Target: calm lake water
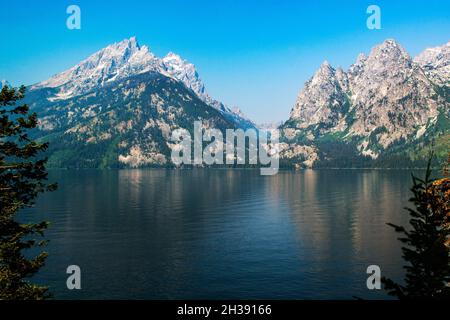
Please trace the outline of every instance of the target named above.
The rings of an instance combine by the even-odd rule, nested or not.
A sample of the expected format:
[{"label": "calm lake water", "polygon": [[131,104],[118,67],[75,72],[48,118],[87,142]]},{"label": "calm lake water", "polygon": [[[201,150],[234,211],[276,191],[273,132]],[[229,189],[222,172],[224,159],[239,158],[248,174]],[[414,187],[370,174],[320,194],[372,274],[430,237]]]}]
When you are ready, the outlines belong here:
[{"label": "calm lake water", "polygon": [[[411,181],[409,171],[351,170],[286,171],[274,176],[259,176],[259,170],[226,170],[198,169],[188,170],[51,171],[50,179],[59,183],[58,191],[41,196],[35,208],[22,213],[22,221],[50,220],[52,225],[45,235],[51,240],[47,250],[50,255],[45,266],[34,280],[50,285],[55,298],[64,299],[267,299],[350,299],[354,296],[377,299],[387,297],[382,291],[369,291],[366,286],[366,268],[371,264],[379,265],[383,274],[398,280],[403,275],[400,246],[395,233],[386,223],[407,224],[408,218],[403,208],[407,203]],[[73,264],[81,266],[83,289],[70,291],[66,287],[66,267]]]}]

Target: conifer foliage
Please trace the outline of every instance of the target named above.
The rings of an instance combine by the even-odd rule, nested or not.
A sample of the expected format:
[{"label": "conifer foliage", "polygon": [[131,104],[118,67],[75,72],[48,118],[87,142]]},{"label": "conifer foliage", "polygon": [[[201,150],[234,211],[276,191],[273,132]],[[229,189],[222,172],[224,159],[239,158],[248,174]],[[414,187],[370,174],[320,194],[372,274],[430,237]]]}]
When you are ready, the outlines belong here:
[{"label": "conifer foliage", "polygon": [[[19,104],[25,94],[25,87],[15,88],[4,86],[0,92],[0,300],[4,299],[9,300],[15,299],[26,300],[31,299],[35,300],[49,298],[48,288],[31,283],[29,279],[44,265],[47,253],[43,252],[39,248],[46,245],[46,241],[42,240],[43,232],[48,227],[48,222],[32,223],[22,223],[17,219],[17,215],[20,210],[32,206],[39,193],[56,190],[56,184],[47,183],[46,159],[39,156],[48,148],[47,144],[34,141],[29,137],[29,131],[37,126],[37,114],[29,112],[29,107],[25,104]],[[29,249],[34,249],[38,251],[37,255],[30,257]]]},{"label": "conifer foliage", "polygon": [[398,239],[406,245],[402,249],[404,259],[408,264],[404,267],[406,271],[404,284],[399,284],[390,279],[385,278],[381,279],[388,293],[400,299],[450,299],[450,244],[449,240],[450,234],[450,179],[446,177],[436,180],[431,179],[430,159],[424,181],[412,175],[413,185],[411,189],[413,196],[410,200],[415,208],[406,208],[411,218],[410,222],[411,228],[407,228],[390,224],[398,232],[403,235]]}]

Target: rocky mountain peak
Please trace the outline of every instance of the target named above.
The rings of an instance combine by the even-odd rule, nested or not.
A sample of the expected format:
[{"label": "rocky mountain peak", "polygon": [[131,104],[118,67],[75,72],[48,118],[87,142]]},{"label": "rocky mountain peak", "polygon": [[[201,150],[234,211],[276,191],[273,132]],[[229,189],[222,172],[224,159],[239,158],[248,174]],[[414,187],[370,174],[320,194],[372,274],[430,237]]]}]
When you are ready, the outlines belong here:
[{"label": "rocky mountain peak", "polygon": [[8,81],[4,80],[0,80],[0,91],[4,86],[8,86],[9,87],[10,85]]},{"label": "rocky mountain peak", "polygon": [[357,57],[356,63],[354,64],[359,65],[365,64],[363,63],[367,60],[367,56],[363,53],[360,53]]},{"label": "rocky mountain peak", "polygon": [[409,55],[406,51],[398,42],[393,39],[387,39],[380,44],[375,46],[371,51],[370,55],[380,52],[388,55],[393,54],[397,55],[401,54],[403,55],[410,56]]},{"label": "rocky mountain peak", "polygon": [[184,61],[181,57],[181,56],[171,51],[162,59],[167,62],[171,61],[175,61],[179,63],[182,63]]},{"label": "rocky mountain peak", "polygon": [[327,62],[329,61],[324,61],[320,66],[318,70],[315,73],[309,82],[309,86],[314,87],[322,86],[326,86],[326,84],[330,82],[334,82],[335,78],[335,69]]},{"label": "rocky mountain peak", "polygon": [[136,37],[132,37],[128,39],[125,39],[117,43],[112,44],[99,51],[98,53],[100,56],[104,54],[108,57],[122,57],[126,58],[127,56],[131,55],[140,50],[140,46],[137,41]]},{"label": "rocky mountain peak", "polygon": [[393,69],[406,68],[410,68],[412,64],[412,60],[410,56],[402,46],[395,41],[390,39],[385,41],[381,44],[373,48],[367,58],[364,62],[364,70],[367,72],[379,73],[390,70],[392,72],[397,71]]},{"label": "rocky mountain peak", "polygon": [[337,81],[344,92],[347,92],[349,89],[349,81],[347,73],[340,67],[339,66],[336,70],[335,75]]},{"label": "rocky mountain peak", "polygon": [[79,95],[90,91],[97,87],[102,86],[110,82],[127,77],[131,75],[149,71],[158,71],[162,70],[162,64],[157,57],[154,56],[146,46],[140,47],[135,37],[133,37],[117,43],[112,44],[98,51],[78,64],[68,70],[54,76],[47,80],[37,84],[33,88],[47,87],[52,88],[59,88],[59,92],[55,99],[65,99]]},{"label": "rocky mountain peak", "polygon": [[332,76],[335,74],[335,69],[331,66],[327,60],[325,60],[320,66],[317,72],[316,73],[317,76],[325,77]]},{"label": "rocky mountain peak", "polygon": [[426,49],[416,57],[413,60],[424,68],[429,69],[438,67],[442,67],[446,66],[450,64],[450,40],[449,42],[441,46]]},{"label": "rocky mountain peak", "polygon": [[211,98],[206,91],[205,87],[194,65],[176,54],[171,52],[162,58],[155,56],[146,45],[140,46],[135,36],[105,47],[71,68],[31,87],[32,90],[43,88],[57,88],[57,94],[49,97],[49,101],[67,100],[93,91],[97,91],[106,85],[117,81],[151,71],[170,77],[180,82],[195,93],[205,103],[221,112],[228,119],[245,126],[252,126],[251,122],[234,113],[222,103]]},{"label": "rocky mountain peak", "polygon": [[441,46],[426,49],[416,57],[414,58],[414,62],[418,64],[425,72],[430,79],[435,83],[439,85],[443,85],[450,86],[450,40],[449,42]]},{"label": "rocky mountain peak", "polygon": [[[385,148],[392,144],[395,140],[406,139],[415,131],[414,127],[425,125],[437,115],[437,103],[433,98],[434,90],[423,73],[413,62],[410,56],[402,46],[390,38],[373,48],[356,75],[354,73],[350,78],[351,101],[354,108],[357,120],[352,124],[349,130],[353,135],[364,136],[371,135],[375,129],[384,132],[377,136],[378,144]],[[375,157],[376,153],[365,146],[367,154]]]},{"label": "rocky mountain peak", "polygon": [[335,125],[340,120],[345,103],[345,94],[343,88],[348,87],[346,75],[341,71],[338,72],[325,60],[311,79],[305,84],[305,88],[300,92],[295,105],[291,112],[291,119],[295,119],[299,128],[304,128],[321,123],[327,126]]},{"label": "rocky mountain peak", "polygon": [[357,58],[355,63],[350,66],[348,71],[348,75],[351,77],[358,77],[361,73],[364,67],[367,57],[364,53],[360,53]]},{"label": "rocky mountain peak", "polygon": [[320,69],[327,70],[334,70],[330,64],[327,60],[324,60],[320,66]]},{"label": "rocky mountain peak", "polygon": [[168,74],[181,81],[189,88],[195,92],[201,98],[205,101],[207,94],[204,85],[198,74],[194,65],[186,60],[183,59],[178,55],[170,51],[162,60],[165,68]]},{"label": "rocky mountain peak", "polygon": [[128,41],[132,47],[133,46],[134,46],[138,48],[139,49],[140,47],[136,37],[134,36],[130,37],[132,38],[126,39],[124,41],[128,40]]},{"label": "rocky mountain peak", "polygon": [[297,129],[304,130],[306,135],[318,137],[327,133],[339,133],[346,137],[353,137],[360,140],[358,147],[361,153],[376,158],[381,150],[402,139],[406,140],[415,135],[420,137],[433,124],[439,114],[439,106],[445,105],[445,99],[436,95],[434,87],[419,65],[429,66],[429,74],[436,74],[436,79],[449,81],[449,71],[448,44],[441,47],[430,49],[419,56],[414,63],[405,49],[394,40],[388,39],[372,49],[367,57],[361,54],[347,72],[339,68],[335,70],[326,61],[322,64],[300,93],[291,114],[289,125],[295,124]]}]

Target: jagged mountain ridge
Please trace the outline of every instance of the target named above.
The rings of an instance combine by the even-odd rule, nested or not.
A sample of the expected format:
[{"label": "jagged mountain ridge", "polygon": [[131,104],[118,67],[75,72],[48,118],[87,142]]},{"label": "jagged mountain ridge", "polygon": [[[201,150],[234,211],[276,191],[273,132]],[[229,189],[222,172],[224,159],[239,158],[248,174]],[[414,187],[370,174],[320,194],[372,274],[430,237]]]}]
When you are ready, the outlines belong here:
[{"label": "jagged mountain ridge", "polygon": [[171,165],[170,155],[173,143],[170,139],[171,131],[182,128],[192,132],[194,121],[202,121],[204,127],[213,127],[222,130],[229,128],[236,128],[234,123],[226,119],[220,111],[208,105],[182,83],[172,78],[153,71],[141,73],[106,84],[89,93],[62,100],[48,100],[46,96],[52,96],[55,91],[32,90],[27,98],[31,108],[40,114],[39,129],[34,134],[34,138],[50,142],[49,155],[49,167],[84,168],[109,168],[155,166]]},{"label": "jagged mountain ridge", "polygon": [[[209,111],[199,117],[207,123],[210,115],[222,126],[246,128],[241,121],[252,123],[237,110],[229,113],[225,106],[209,97],[193,65],[172,52],[162,59],[154,57],[146,47],[140,47],[133,38],[114,45],[114,49],[101,50],[73,68],[32,87],[27,99],[40,116],[39,138],[52,142],[53,155],[50,159],[53,166],[135,166],[168,164],[170,142],[166,132],[180,127],[189,128],[194,120],[192,104]],[[341,167],[353,166],[390,165],[388,159],[414,158],[436,139],[441,146],[441,152],[447,152],[449,142],[448,45],[426,50],[414,60],[395,40],[388,40],[375,48],[367,55],[361,54],[349,69],[333,68],[328,62],[324,62],[302,90],[288,120],[281,127],[284,132],[280,146],[282,162],[301,167],[323,166],[326,162]],[[150,123],[135,123],[136,114],[145,114],[144,108],[160,110],[151,114]],[[78,159],[75,164],[67,156],[72,150],[82,150],[79,154],[88,154],[88,162]],[[142,101],[142,92],[149,93],[149,84],[156,86],[156,91],[151,91],[152,98]],[[150,74],[172,81],[155,82]],[[145,137],[149,125],[157,131]],[[111,103],[118,113],[111,111]]]},{"label": "jagged mountain ridge", "polygon": [[[298,160],[297,166],[311,166],[315,162],[333,159],[335,151],[323,153],[319,145],[326,139],[353,144],[356,149],[352,152],[360,156],[367,156],[373,159],[390,152],[390,149],[417,142],[422,137],[433,135],[436,128],[448,134],[449,102],[446,93],[448,89],[448,44],[441,47],[426,51],[413,60],[405,50],[394,40],[388,40],[373,48],[368,56],[361,54],[353,65],[346,72],[339,68],[335,69],[325,61],[300,92],[289,119],[282,127],[285,131],[286,140],[282,146],[282,153]],[[292,150],[300,146],[308,146],[310,151],[297,153]]]},{"label": "jagged mountain ridge", "polygon": [[0,90],[5,86],[10,86],[9,82],[5,80],[1,80],[0,83]]},{"label": "jagged mountain ridge", "polygon": [[46,80],[31,86],[31,90],[44,89],[56,89],[54,96],[47,98],[54,101],[69,99],[98,89],[113,82],[135,75],[152,71],[175,79],[181,82],[196,94],[206,103],[220,111],[226,117],[244,128],[255,127],[252,122],[238,114],[222,103],[210,97],[194,65],[172,52],[161,59],[154,55],[147,46],[140,46],[134,36],[100,50],[73,67]]},{"label": "jagged mountain ridge", "polygon": [[443,85],[450,86],[450,41],[448,43],[442,46],[431,48],[426,49],[420,54],[414,58],[414,62],[418,64],[425,72],[432,81],[438,85]]},{"label": "jagged mountain ridge", "polygon": [[172,53],[161,59],[152,54],[147,46],[140,47],[134,37],[109,46],[95,53],[75,66],[40,83],[30,86],[25,100],[39,115],[39,129],[34,132],[35,138],[50,142],[49,157],[49,166],[56,167],[134,167],[172,165],[170,160],[172,143],[170,136],[173,130],[182,128],[192,132],[195,121],[200,120],[205,127],[216,127],[220,130],[255,127],[239,110],[235,112],[209,96],[193,64]]}]

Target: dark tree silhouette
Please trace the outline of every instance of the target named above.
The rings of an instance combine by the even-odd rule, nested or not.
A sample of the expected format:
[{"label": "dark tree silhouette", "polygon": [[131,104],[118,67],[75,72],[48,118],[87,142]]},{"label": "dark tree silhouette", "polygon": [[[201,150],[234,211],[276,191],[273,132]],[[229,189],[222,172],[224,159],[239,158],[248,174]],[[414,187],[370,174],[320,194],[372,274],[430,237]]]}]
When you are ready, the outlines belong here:
[{"label": "dark tree silhouette", "polygon": [[450,216],[450,179],[446,177],[439,180],[431,179],[431,156],[424,180],[418,178],[412,175],[413,185],[411,189],[413,196],[410,200],[416,209],[406,208],[411,217],[410,222],[411,228],[407,230],[404,227],[388,224],[403,236],[398,239],[406,245],[402,249],[404,259],[408,264],[404,267],[406,271],[404,284],[399,284],[390,279],[385,278],[381,280],[389,294],[400,299],[450,299],[450,247],[449,242],[450,230],[449,226]]},{"label": "dark tree silhouette", "polygon": [[16,220],[16,215],[21,209],[32,206],[38,194],[45,191],[51,191],[56,189],[56,184],[46,184],[47,174],[45,167],[46,159],[38,159],[39,154],[46,150],[49,145],[31,140],[27,132],[37,126],[37,117],[35,113],[30,113],[28,105],[17,103],[24,98],[25,87],[15,88],[4,86],[0,92],[0,299],[44,299],[49,297],[48,288],[31,283],[27,279],[33,276],[44,264],[48,253],[40,252],[34,257],[25,257],[27,249],[41,247],[45,245],[47,241],[34,239],[38,237],[42,238],[44,231],[47,227],[47,222],[25,224]]}]

